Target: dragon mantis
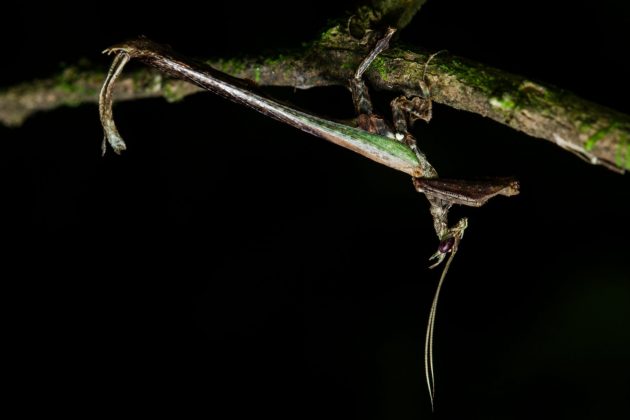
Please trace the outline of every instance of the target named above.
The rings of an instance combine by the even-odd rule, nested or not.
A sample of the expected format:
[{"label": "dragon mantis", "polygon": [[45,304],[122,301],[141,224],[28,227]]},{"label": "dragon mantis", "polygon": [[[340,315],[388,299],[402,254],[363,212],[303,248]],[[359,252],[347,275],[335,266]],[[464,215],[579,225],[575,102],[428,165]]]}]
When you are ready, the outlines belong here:
[{"label": "dragon mantis", "polygon": [[[233,101],[248,106],[265,115],[354,151],[377,162],[411,175],[414,187],[428,199],[435,231],[439,240],[438,248],[430,258],[434,262],[430,268],[437,267],[446,259],[431,305],[425,339],[424,362],[426,380],[432,408],[435,400],[435,376],[433,356],[433,340],[438,302],[441,288],[451,263],[457,251],[468,223],[465,217],[449,227],[448,220],[449,209],[455,204],[477,207],[482,206],[491,198],[498,195],[510,196],[518,194],[519,187],[518,182],[510,178],[499,178],[480,181],[458,180],[440,178],[424,154],[417,146],[416,140],[408,130],[417,120],[429,121],[432,116],[432,104],[429,89],[424,78],[419,82],[422,96],[410,97],[401,96],[391,101],[393,121],[389,122],[374,112],[363,74],[378,55],[387,48],[396,29],[388,28],[360,65],[349,84],[357,116],[354,127],[326,119],[295,109],[258,93],[253,82],[232,77],[207,65],[179,55],[167,48],[145,38],[141,38],[108,48],[105,53],[114,54],[115,58],[100,93],[99,104],[100,117],[105,133],[102,148],[104,154],[108,144],[118,154],[127,148],[115,125],[112,112],[113,99],[112,94],[114,84],[128,61],[133,58],[177,78],[185,80]],[[429,63],[430,59],[425,64],[425,74]]]}]

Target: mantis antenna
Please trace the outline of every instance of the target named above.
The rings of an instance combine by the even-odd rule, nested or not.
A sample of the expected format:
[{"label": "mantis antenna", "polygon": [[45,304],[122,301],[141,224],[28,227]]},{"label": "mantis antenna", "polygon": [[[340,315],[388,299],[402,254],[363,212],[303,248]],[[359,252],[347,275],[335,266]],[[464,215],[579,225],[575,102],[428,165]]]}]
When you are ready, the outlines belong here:
[{"label": "mantis antenna", "polygon": [[454,248],[451,253],[444,267],[434,295],[430,311],[426,333],[425,340],[424,360],[425,374],[431,402],[432,411],[434,411],[435,387],[435,381],[433,355],[434,328],[435,324],[437,307],[441,288],[456,252],[456,248]]}]

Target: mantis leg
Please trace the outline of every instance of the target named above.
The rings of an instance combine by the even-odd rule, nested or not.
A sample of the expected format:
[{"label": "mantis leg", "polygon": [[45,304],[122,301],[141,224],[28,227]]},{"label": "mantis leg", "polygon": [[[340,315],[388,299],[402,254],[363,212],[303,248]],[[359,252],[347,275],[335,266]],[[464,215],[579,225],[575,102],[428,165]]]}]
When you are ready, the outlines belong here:
[{"label": "mantis leg", "polygon": [[397,133],[406,133],[411,126],[419,119],[429,122],[432,117],[432,101],[428,98],[422,98],[418,96],[410,98],[404,96],[400,96],[391,101],[390,106],[391,104],[394,126]]},{"label": "mantis leg", "polygon": [[444,50],[436,52],[430,56],[425,64],[422,79],[419,84],[421,95],[412,97],[402,96],[396,98],[390,103],[392,111],[394,127],[397,138],[403,138],[405,142],[417,155],[420,153],[417,148],[414,138],[409,136],[408,129],[418,120],[430,121],[432,117],[432,103],[430,90],[426,80],[426,73],[429,63],[435,56]]},{"label": "mantis leg", "polygon": [[367,69],[380,53],[389,48],[389,42],[396,31],[396,28],[388,28],[383,36],[376,44],[365,59],[361,63],[357,69],[354,78],[350,80],[350,88],[352,92],[353,100],[357,114],[362,115],[362,114],[371,115],[373,112],[372,104],[367,87],[364,82],[362,76]]},{"label": "mantis leg", "polygon": [[417,119],[422,119],[428,122],[431,118],[431,100],[418,97],[413,97],[411,100],[404,96],[401,96],[392,100],[391,104],[395,133],[395,137],[409,146],[414,152],[419,159],[426,159],[423,153],[418,149],[416,139],[408,130]]}]

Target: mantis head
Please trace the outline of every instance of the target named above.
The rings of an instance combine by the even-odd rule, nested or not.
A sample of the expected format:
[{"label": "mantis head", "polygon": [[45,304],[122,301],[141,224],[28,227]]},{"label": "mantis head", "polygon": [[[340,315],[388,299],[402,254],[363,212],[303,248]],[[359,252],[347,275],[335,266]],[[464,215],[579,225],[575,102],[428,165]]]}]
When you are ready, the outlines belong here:
[{"label": "mantis head", "polygon": [[452,227],[447,230],[445,234],[441,236],[437,251],[430,257],[429,261],[436,260],[436,262],[431,265],[430,268],[434,268],[440,265],[447,255],[448,254],[456,252],[460,242],[463,237],[464,232],[467,227],[467,218],[462,218]]}]

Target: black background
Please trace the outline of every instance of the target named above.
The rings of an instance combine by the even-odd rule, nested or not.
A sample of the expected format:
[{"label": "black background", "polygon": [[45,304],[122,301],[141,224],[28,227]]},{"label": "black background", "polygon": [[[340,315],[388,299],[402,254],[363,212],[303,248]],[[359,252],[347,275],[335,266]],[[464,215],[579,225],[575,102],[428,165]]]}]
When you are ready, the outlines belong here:
[{"label": "black background", "polygon": [[[431,417],[422,367],[422,347],[429,306],[439,273],[427,269],[427,259],[437,246],[425,199],[414,192],[408,177],[207,93],[171,105],[160,99],[117,104],[116,122],[130,149],[122,156],[100,157],[101,130],[94,104],[39,114],[18,129],[1,128],[3,275],[5,369],[17,373],[7,378],[21,409],[90,415],[103,412],[145,414],[198,412],[205,417],[238,418],[267,415],[279,418],[407,419]],[[521,196],[493,200],[482,209],[456,209],[454,216],[469,216],[470,227],[444,287],[436,328],[437,418],[526,418],[548,414],[563,418],[614,418],[630,415],[630,292],[628,228],[630,178],[589,165],[550,143],[534,139],[478,116],[435,105],[433,122],[416,128],[420,144],[443,177],[514,175],[522,182]],[[48,75],[84,56],[105,67],[110,62],[98,52],[112,44],[142,33],[190,55],[227,57],[295,46],[314,37],[327,19],[352,6],[353,2],[311,1],[288,4],[277,2],[138,5],[110,2],[84,6],[26,6],[4,13],[2,65],[2,86]],[[618,1],[506,2],[431,0],[401,36],[404,41],[436,50],[441,49],[574,91],[589,99],[630,114],[627,62],[630,8]],[[276,88],[268,92],[319,113],[341,118],[352,115],[350,95],[340,88],[295,92]],[[390,97],[374,94],[381,103]]]}]

